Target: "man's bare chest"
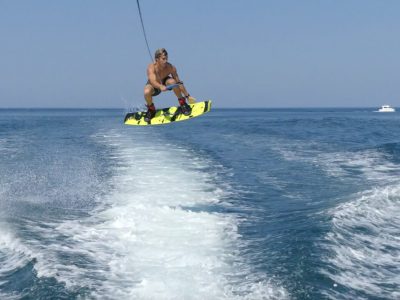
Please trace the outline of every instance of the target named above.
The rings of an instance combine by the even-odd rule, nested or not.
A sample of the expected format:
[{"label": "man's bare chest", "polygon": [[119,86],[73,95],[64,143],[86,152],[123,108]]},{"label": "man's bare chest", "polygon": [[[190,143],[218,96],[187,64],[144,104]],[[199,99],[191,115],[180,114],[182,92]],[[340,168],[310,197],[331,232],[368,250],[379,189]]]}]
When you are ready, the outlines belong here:
[{"label": "man's bare chest", "polygon": [[160,81],[164,79],[172,73],[172,68],[165,68],[160,70],[157,68],[155,68],[155,70],[156,76],[158,81]]}]

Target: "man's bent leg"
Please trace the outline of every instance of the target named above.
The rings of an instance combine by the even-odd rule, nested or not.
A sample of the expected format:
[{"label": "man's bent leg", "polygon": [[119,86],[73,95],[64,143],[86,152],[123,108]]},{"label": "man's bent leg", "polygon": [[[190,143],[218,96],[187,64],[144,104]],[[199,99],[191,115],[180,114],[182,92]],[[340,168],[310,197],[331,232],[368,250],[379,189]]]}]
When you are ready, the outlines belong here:
[{"label": "man's bent leg", "polygon": [[[177,97],[178,99],[183,97],[180,87],[181,86],[178,86],[174,88],[173,91]],[[165,84],[168,85],[172,85],[177,83],[175,79],[171,78],[167,79],[169,80],[166,80]]]},{"label": "man's bent leg", "polygon": [[147,105],[151,105],[153,102],[153,95],[155,91],[153,87],[149,84],[147,84],[144,89],[144,97]]},{"label": "man's bent leg", "polygon": [[[181,86],[179,86],[173,89],[173,90],[176,96],[177,96],[181,111],[184,115],[190,115],[192,110],[190,106],[186,103],[186,100],[182,93],[181,88]],[[169,79],[166,82],[167,85],[175,84],[176,82],[173,78]]]},{"label": "man's bent leg", "polygon": [[144,118],[146,122],[149,122],[155,115],[156,111],[155,107],[153,103],[153,95],[156,95],[155,90],[150,84],[147,84],[144,89],[144,96],[146,101],[146,105],[148,109]]}]

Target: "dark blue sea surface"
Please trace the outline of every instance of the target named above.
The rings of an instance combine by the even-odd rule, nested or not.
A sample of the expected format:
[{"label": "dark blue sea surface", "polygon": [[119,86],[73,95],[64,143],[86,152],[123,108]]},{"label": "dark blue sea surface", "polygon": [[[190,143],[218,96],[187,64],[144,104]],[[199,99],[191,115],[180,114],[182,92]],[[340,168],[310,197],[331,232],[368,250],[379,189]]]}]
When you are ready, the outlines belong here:
[{"label": "dark blue sea surface", "polygon": [[123,125],[124,110],[0,110],[0,299],[400,299],[400,113],[377,113],[367,107],[346,109],[215,109],[200,118],[168,125],[140,127]]}]

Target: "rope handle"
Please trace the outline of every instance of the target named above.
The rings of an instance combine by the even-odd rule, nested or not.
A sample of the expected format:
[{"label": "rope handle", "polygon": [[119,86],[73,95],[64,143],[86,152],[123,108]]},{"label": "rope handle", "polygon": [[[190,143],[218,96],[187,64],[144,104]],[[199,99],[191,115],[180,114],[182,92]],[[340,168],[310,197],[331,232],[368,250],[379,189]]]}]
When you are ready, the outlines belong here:
[{"label": "rope handle", "polygon": [[182,82],[177,82],[179,83],[168,85],[166,86],[167,90],[171,91],[172,90],[177,87],[178,87],[184,83]]}]

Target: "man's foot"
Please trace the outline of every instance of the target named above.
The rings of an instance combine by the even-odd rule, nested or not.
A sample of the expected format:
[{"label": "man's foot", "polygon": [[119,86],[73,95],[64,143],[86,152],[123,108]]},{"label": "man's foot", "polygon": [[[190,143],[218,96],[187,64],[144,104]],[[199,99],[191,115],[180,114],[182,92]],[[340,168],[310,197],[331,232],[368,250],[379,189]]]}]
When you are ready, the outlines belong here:
[{"label": "man's foot", "polygon": [[145,115],[144,119],[146,122],[150,122],[151,119],[155,116],[156,112],[156,110],[154,105],[153,103],[150,105],[146,105],[148,109]]},{"label": "man's foot", "polygon": [[184,114],[186,116],[190,115],[192,111],[191,106],[186,103],[185,98],[179,98],[178,100],[180,105],[180,109],[183,115]]}]

